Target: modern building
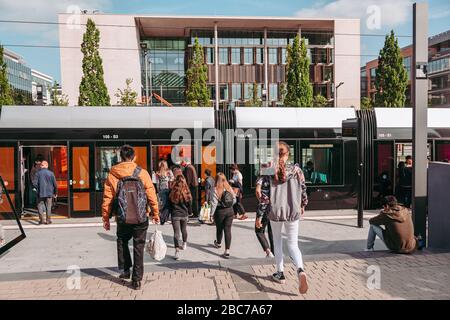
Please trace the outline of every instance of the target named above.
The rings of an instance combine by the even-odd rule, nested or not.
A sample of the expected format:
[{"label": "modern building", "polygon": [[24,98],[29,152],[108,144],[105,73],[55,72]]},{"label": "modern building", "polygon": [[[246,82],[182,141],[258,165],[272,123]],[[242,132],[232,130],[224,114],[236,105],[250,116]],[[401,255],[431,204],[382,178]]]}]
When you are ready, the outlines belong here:
[{"label": "modern building", "polygon": [[42,87],[43,99],[43,105],[49,105],[51,101],[50,98],[51,87],[53,83],[53,78],[37,70],[31,69],[26,63],[22,56],[5,48],[4,51],[4,58],[7,68],[8,81],[14,92],[15,99],[17,104],[39,104],[37,91]]},{"label": "modern building", "polygon": [[[59,29],[62,89],[68,96],[70,105],[76,105],[82,73],[82,54],[80,48],[88,17],[93,19],[100,31],[100,52],[103,62],[105,80],[113,105],[116,89],[125,87],[126,78],[133,78],[132,88],[138,93],[140,101],[146,101],[145,96],[153,96],[152,105],[163,104],[156,98],[160,97],[173,105],[185,105],[185,76],[195,36],[203,46],[208,70],[208,84],[213,105],[222,107],[227,105],[242,106],[252,98],[255,91],[265,106],[274,106],[282,104],[286,71],[286,47],[298,33],[307,40],[308,54],[311,60],[310,77],[313,83],[315,96],[320,94],[327,98],[330,106],[359,108],[360,98],[360,23],[359,19],[317,19],[266,17],[180,16],[85,14],[81,16],[80,25],[73,27],[70,14],[59,14]],[[336,85],[342,82],[337,96]]]},{"label": "modern building", "polygon": [[15,96],[19,95],[23,97],[24,101],[31,101],[32,97],[32,80],[31,69],[26,64],[22,56],[5,48],[4,49],[4,60],[6,64],[7,68],[7,72],[9,84],[13,88]]},{"label": "modern building", "polygon": [[[429,107],[450,107],[450,30],[445,32],[429,38],[429,63],[428,67],[429,87]],[[367,62],[365,66],[361,67],[361,97],[368,97],[373,100],[376,93],[375,84],[376,70],[378,66],[378,60],[377,59]],[[411,78],[413,47],[410,45],[401,49],[401,53],[403,57],[403,63],[408,73],[409,82],[406,94],[407,98],[406,106],[411,106]]]},{"label": "modern building", "polygon": [[[50,76],[36,70],[31,69],[32,81],[32,96],[34,104],[51,105],[51,92],[53,84],[53,77]],[[38,91],[42,89],[42,101],[40,101]]]}]

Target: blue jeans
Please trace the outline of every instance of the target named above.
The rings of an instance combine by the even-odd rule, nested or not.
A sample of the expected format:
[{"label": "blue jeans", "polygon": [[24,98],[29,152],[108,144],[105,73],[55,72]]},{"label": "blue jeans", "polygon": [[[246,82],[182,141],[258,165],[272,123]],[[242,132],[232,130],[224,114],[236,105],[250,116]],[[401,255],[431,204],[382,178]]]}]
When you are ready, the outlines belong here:
[{"label": "blue jeans", "polygon": [[370,224],[370,225],[367,242],[367,249],[373,249],[375,243],[376,237],[377,235],[383,242],[384,244],[383,230],[381,227],[374,225]]}]

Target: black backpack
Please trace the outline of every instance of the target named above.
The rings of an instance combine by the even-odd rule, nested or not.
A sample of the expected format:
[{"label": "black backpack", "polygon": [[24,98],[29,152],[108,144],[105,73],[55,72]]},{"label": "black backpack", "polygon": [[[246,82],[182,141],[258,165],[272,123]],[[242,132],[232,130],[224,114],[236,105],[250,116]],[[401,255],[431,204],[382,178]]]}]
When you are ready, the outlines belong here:
[{"label": "black backpack", "polygon": [[224,208],[229,208],[233,206],[233,195],[229,192],[226,190],[224,190],[221,198],[219,202],[219,206],[220,206]]},{"label": "black backpack", "polygon": [[138,224],[146,222],[148,218],[147,215],[147,198],[144,186],[139,176],[142,169],[140,167],[136,167],[132,176],[124,177],[118,181],[115,202],[115,209],[119,222],[130,224]]}]

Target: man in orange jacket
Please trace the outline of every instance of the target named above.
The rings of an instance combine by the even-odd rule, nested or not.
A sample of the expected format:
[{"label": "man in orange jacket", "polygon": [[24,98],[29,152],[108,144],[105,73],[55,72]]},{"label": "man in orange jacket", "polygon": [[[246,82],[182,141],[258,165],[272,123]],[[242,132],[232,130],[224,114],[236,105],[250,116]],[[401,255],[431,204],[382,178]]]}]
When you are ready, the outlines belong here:
[{"label": "man in orange jacket", "polygon": [[[119,278],[124,279],[129,279],[131,275],[129,269],[133,266],[132,281],[133,289],[140,290],[144,270],[143,259],[147,231],[149,223],[148,218],[144,223],[134,224],[127,224],[118,220],[115,212],[113,212],[117,225],[117,241],[118,265],[120,272]],[[118,182],[122,179],[133,175],[137,166],[135,162],[135,152],[133,148],[127,144],[121,147],[120,154],[122,162],[112,167],[104,186],[103,202],[102,207],[102,217],[105,231],[110,231],[110,215],[113,208],[113,202],[116,197]],[[142,169],[138,176],[144,187],[147,199],[147,216],[152,215],[152,219],[154,223],[159,223],[159,214],[158,203],[155,189],[149,174],[146,170]],[[133,238],[134,267],[132,263],[128,243],[131,238]]]}]

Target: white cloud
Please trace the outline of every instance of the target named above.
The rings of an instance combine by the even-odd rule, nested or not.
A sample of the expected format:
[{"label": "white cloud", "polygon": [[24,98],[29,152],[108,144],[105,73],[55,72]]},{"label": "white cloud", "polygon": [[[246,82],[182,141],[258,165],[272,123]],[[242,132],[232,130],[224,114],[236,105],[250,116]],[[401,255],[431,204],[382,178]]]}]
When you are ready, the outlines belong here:
[{"label": "white cloud", "polygon": [[[30,1],[18,0],[0,0],[0,19],[5,20],[36,21],[49,22],[57,22],[57,18],[58,14],[67,12],[69,8],[75,8],[72,6],[77,6],[82,10],[98,10],[102,11],[111,8],[111,0],[34,0]],[[28,35],[32,37],[32,43],[49,44],[54,44],[57,42],[58,30],[57,25],[47,24],[37,24],[7,23],[0,23],[0,31],[20,35]],[[49,43],[49,40],[54,40],[53,43]]]},{"label": "white cloud", "polygon": [[366,26],[365,21],[368,17],[367,11],[370,6],[377,6],[380,10],[381,26],[383,29],[390,28],[400,25],[408,21],[412,15],[412,8],[413,0],[340,0],[336,0],[329,3],[319,2],[311,8],[300,9],[295,15],[300,17],[323,18],[361,18],[361,26]]}]

